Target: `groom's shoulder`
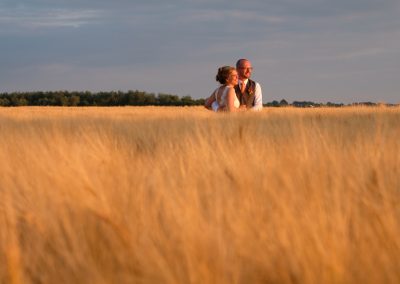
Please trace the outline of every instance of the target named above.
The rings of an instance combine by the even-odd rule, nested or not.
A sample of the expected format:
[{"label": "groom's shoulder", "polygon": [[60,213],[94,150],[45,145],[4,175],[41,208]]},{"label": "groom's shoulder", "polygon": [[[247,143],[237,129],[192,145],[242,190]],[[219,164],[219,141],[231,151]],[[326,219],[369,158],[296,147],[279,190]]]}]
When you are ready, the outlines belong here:
[{"label": "groom's shoulder", "polygon": [[261,86],[259,82],[249,79],[249,80],[252,86],[253,85],[254,87],[261,88]]},{"label": "groom's shoulder", "polygon": [[257,81],[250,79],[249,78],[250,83],[255,84],[259,84]]},{"label": "groom's shoulder", "polygon": [[251,79],[249,79],[250,84],[253,85],[258,85],[260,84],[256,81]]}]

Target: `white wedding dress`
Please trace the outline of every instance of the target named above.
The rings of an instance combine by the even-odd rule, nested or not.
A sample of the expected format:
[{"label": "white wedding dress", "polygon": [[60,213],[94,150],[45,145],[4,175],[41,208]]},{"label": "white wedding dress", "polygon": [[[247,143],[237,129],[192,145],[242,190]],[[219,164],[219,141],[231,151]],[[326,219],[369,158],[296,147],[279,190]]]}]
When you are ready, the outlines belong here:
[{"label": "white wedding dress", "polygon": [[[214,93],[216,101],[218,102],[218,104],[220,107],[227,106],[227,98],[228,92],[231,87],[227,86],[225,86],[222,92],[223,92],[219,99],[218,98],[218,92],[220,88],[217,88]],[[234,106],[235,108],[239,108],[240,107],[240,103],[235,94],[234,101]]]}]

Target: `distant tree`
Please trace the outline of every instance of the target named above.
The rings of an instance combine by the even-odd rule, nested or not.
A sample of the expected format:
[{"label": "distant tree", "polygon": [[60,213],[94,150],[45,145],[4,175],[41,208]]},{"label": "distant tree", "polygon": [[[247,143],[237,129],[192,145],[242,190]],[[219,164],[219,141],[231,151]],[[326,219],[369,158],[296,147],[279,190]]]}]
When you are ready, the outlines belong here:
[{"label": "distant tree", "polygon": [[109,105],[116,106],[117,106],[121,105],[120,100],[121,102],[121,93],[119,92],[115,92],[113,91],[108,97],[108,101]]},{"label": "distant tree", "polygon": [[375,106],[378,104],[371,102],[363,102],[359,104],[362,104],[360,105],[369,106]]},{"label": "distant tree", "polygon": [[195,105],[195,101],[190,97],[192,96],[183,96],[181,99],[182,106],[183,105],[187,106],[191,106]]},{"label": "distant tree", "polygon": [[22,95],[15,95],[17,96],[12,96],[11,99],[11,104],[9,105],[14,106],[27,106],[28,104],[28,100]]},{"label": "distant tree", "polygon": [[195,105],[205,106],[204,105],[205,103],[205,99],[204,98],[200,98],[200,99],[195,100]]},{"label": "distant tree", "polygon": [[127,104],[129,105],[133,105],[138,106],[145,105],[146,99],[146,94],[145,92],[135,91],[128,91],[127,97],[128,96],[127,100]]},{"label": "distant tree", "polygon": [[70,97],[69,100],[69,105],[72,106],[78,106],[80,102],[80,97],[76,95],[74,95]]},{"label": "distant tree", "polygon": [[341,107],[345,105],[342,103],[337,103],[327,102],[326,106],[329,107]]},{"label": "distant tree", "polygon": [[277,100],[273,100],[272,102],[272,106],[275,107],[280,107],[280,105],[278,101]]},{"label": "distant tree", "polygon": [[68,98],[65,96],[64,91],[56,91],[58,92],[50,93],[49,95],[54,97],[55,99],[55,105],[60,106],[68,106],[68,102],[69,102]]},{"label": "distant tree", "polygon": [[145,105],[156,105],[157,103],[157,101],[155,95],[152,93],[148,94],[146,94],[145,99]]},{"label": "distant tree", "polygon": [[111,94],[105,92],[101,92],[93,96],[95,96],[94,103],[94,105],[103,106],[107,106],[112,105],[111,102],[110,98]]},{"label": "distant tree", "polygon": [[279,103],[279,104],[281,107],[285,107],[289,105],[288,102],[284,99],[282,99]]},{"label": "distant tree", "polygon": [[311,101],[294,101],[292,105],[296,107],[320,107],[321,105],[322,104],[315,103]]},{"label": "distant tree", "polygon": [[0,97],[0,106],[9,106],[10,104],[10,100],[8,98],[4,97]]},{"label": "distant tree", "polygon": [[176,95],[172,95],[160,93],[158,95],[158,104],[162,106],[179,106],[180,104],[180,98]]},{"label": "distant tree", "polygon": [[82,93],[79,93],[80,99],[80,106],[93,106],[94,104],[94,95],[90,94],[92,93],[88,91],[86,91]]}]

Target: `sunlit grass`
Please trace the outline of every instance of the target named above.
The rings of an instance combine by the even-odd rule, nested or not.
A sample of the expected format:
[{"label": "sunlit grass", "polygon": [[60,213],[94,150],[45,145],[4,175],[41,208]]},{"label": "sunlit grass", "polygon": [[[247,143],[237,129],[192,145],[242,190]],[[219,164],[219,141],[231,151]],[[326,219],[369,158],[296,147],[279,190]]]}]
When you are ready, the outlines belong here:
[{"label": "sunlit grass", "polygon": [[0,283],[400,283],[400,108],[297,109],[291,108],[265,109],[260,113],[216,114],[199,107],[167,108],[156,107],[86,108],[0,108]]}]

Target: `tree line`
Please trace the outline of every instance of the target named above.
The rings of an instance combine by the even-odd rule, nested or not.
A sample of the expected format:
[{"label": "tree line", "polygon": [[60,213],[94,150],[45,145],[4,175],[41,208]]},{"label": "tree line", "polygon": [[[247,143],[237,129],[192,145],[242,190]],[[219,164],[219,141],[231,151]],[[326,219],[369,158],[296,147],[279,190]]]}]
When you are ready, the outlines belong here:
[{"label": "tree line", "polygon": [[180,97],[176,95],[160,93],[158,95],[137,90],[135,91],[130,90],[126,92],[116,91],[92,93],[88,91],[82,92],[72,91],[74,92],[64,91],[51,91],[45,92],[41,91],[33,92],[24,92],[0,93],[0,106],[125,106],[129,105],[136,106],[182,106],[203,105],[205,100],[206,99],[194,99],[189,96]]},{"label": "tree line", "polygon": [[[137,91],[130,90],[126,92],[120,91],[101,92],[93,93],[86,91],[82,92],[74,91],[47,91],[0,93],[0,106],[200,106],[205,104],[205,98],[195,99],[188,95],[181,97],[177,95],[160,93],[156,95],[153,93],[149,93],[142,91]],[[284,98],[280,101],[275,101],[264,103],[264,106],[271,107],[339,107],[346,106],[342,103],[333,103],[329,102],[325,104],[308,101],[295,101],[290,104]],[[369,102],[349,104],[352,105],[377,106],[383,104]],[[386,106],[396,106],[391,104]]]}]

